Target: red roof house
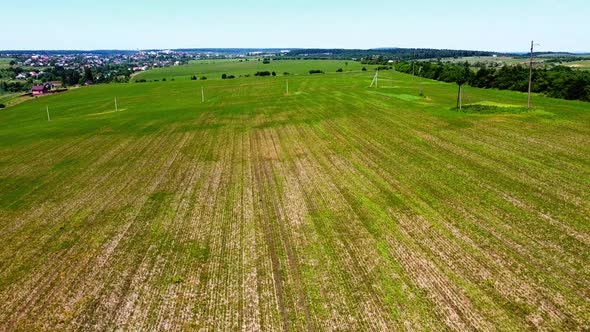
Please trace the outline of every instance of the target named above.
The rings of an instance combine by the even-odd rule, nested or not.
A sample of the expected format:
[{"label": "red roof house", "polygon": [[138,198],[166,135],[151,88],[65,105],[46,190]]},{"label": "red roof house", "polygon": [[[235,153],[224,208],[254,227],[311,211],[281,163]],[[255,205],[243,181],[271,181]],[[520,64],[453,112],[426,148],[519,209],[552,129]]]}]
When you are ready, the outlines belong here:
[{"label": "red roof house", "polygon": [[45,94],[49,92],[50,88],[47,84],[45,85],[41,85],[33,86],[31,90],[33,96],[37,96]]}]

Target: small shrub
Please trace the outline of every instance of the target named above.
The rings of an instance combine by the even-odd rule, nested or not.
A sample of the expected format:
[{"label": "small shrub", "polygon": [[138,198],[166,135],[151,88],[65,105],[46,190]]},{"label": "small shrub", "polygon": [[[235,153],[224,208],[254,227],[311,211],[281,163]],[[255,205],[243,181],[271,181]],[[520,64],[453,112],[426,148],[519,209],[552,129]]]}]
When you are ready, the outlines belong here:
[{"label": "small shrub", "polygon": [[6,105],[2,103],[0,103],[0,109],[2,109],[6,108]]},{"label": "small shrub", "polygon": [[310,70],[309,73],[310,74],[323,74],[324,72],[320,70],[316,70],[318,69],[314,70]]},{"label": "small shrub", "polygon": [[169,279],[170,283],[175,284],[180,284],[184,282],[184,278],[180,276],[175,275]]},{"label": "small shrub", "polygon": [[193,75],[191,78],[191,80],[197,80],[197,77]]},{"label": "small shrub", "polygon": [[203,80],[207,80],[207,77],[205,76],[203,76],[199,79]]},{"label": "small shrub", "polygon": [[272,74],[273,78],[274,77],[276,76],[276,72],[273,71]]},{"label": "small shrub", "polygon": [[343,70],[344,69],[340,68],[339,69],[338,68],[336,72],[340,72],[339,73],[343,72]]},{"label": "small shrub", "polygon": [[366,67],[362,67],[362,70],[363,72],[368,70],[367,69]]}]

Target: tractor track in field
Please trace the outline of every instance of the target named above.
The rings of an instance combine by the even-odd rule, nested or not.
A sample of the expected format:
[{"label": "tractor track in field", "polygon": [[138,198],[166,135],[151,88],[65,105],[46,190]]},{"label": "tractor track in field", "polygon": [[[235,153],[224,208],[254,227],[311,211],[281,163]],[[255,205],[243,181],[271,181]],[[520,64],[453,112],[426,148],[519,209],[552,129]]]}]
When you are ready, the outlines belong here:
[{"label": "tractor track in field", "polygon": [[[269,251],[272,269],[272,277],[273,277],[278,308],[281,316],[281,325],[283,331],[289,331],[290,330],[288,322],[289,322],[287,310],[284,297],[285,292],[281,275],[281,268],[277,251],[277,245],[275,242],[273,235],[272,226],[269,216],[271,216],[267,201],[270,198],[263,185],[264,181],[263,179],[264,175],[263,165],[261,165],[264,161],[259,157],[257,157],[255,166],[253,164],[257,191],[260,196],[259,204],[260,204],[262,213],[261,218],[261,226],[263,230],[266,245]],[[260,146],[260,137],[256,135],[251,139],[251,146]]]}]

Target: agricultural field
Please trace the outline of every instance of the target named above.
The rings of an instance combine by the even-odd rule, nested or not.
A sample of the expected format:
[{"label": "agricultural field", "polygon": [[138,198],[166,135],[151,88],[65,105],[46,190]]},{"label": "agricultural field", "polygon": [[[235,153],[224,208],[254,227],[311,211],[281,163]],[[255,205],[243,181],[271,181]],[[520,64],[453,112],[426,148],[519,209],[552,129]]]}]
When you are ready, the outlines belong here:
[{"label": "agricultural field", "polygon": [[590,70],[590,59],[586,60],[582,60],[566,63],[566,65],[572,68],[577,69],[586,70]]},{"label": "agricultural field", "polygon": [[0,56],[0,69],[9,67],[10,66],[10,62],[14,59],[10,58],[1,58]]},{"label": "agricultural field", "polygon": [[[277,331],[351,330],[509,331],[590,330],[590,104],[533,96],[534,109],[525,111],[525,93],[465,88],[464,111],[454,110],[458,86],[387,71],[381,73],[378,87],[368,88],[375,72],[358,72],[360,65],[350,61],[345,75],[305,75],[310,68],[334,72],[342,63],[277,61],[267,65],[251,62],[214,62],[145,72],[135,79],[169,79],[165,82],[99,85],[34,99],[0,111],[0,331],[142,330]],[[188,75],[249,74],[261,69],[300,75],[226,80],[189,81]]]},{"label": "agricultural field", "polygon": [[[310,70],[321,70],[328,74],[336,74],[338,69],[342,69],[344,73],[348,73],[361,70],[363,65],[358,62],[352,61],[326,60],[303,60],[297,61],[273,60],[268,64],[264,64],[262,59],[251,58],[247,60],[201,60],[191,61],[190,65],[162,68],[150,70],[136,74],[133,79],[135,81],[144,79],[148,81],[153,80],[171,79],[180,80],[189,80],[193,76],[200,78],[204,75],[208,79],[221,79],[222,74],[234,75],[236,77],[248,75],[254,76],[255,72],[262,71],[274,72],[279,76],[284,76],[285,72],[290,75],[304,75],[308,76]],[[371,66],[364,66],[368,68]]]}]

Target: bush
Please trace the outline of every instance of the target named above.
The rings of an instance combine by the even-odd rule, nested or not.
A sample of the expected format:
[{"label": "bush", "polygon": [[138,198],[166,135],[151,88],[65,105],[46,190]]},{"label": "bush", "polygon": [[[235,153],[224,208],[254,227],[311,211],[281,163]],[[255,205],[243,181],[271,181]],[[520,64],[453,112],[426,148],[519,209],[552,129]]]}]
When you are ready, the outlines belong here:
[{"label": "bush", "polygon": [[144,83],[148,81],[144,79],[139,80],[135,81],[137,83]]},{"label": "bush", "polygon": [[271,61],[270,58],[264,58],[263,63],[264,64],[270,64]]},{"label": "bush", "polygon": [[197,80],[197,77],[193,75],[191,78],[191,80]]},{"label": "bush", "polygon": [[362,69],[363,73],[365,71],[367,71],[367,69],[368,68],[364,67]]},{"label": "bush", "polygon": [[316,70],[318,69],[314,70],[311,70],[310,69],[309,74],[323,74],[324,72],[320,70]]},{"label": "bush", "polygon": [[344,69],[340,68],[335,72],[339,72],[340,73],[344,71],[342,70]]},{"label": "bush", "polygon": [[289,72],[285,72],[284,71],[283,76],[288,76],[291,74]]},{"label": "bush", "polygon": [[258,76],[262,77],[267,76],[271,76],[271,72],[267,71],[259,71],[254,74],[256,76]]},{"label": "bush", "polygon": [[163,78],[162,81],[165,82],[168,80],[165,78]]},{"label": "bush", "polygon": [[207,80],[207,77],[203,76],[199,79],[203,80]]},{"label": "bush", "polygon": [[227,79],[227,74],[224,73],[224,75],[223,73],[221,78],[223,79]]},{"label": "bush", "polygon": [[273,71],[272,74],[273,78],[274,77],[276,76],[276,72]]},{"label": "bush", "polygon": [[2,109],[6,108],[6,105],[1,103],[0,104],[0,109]]}]

